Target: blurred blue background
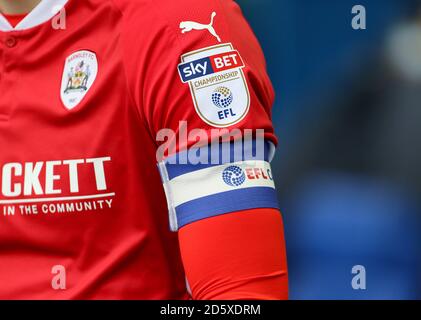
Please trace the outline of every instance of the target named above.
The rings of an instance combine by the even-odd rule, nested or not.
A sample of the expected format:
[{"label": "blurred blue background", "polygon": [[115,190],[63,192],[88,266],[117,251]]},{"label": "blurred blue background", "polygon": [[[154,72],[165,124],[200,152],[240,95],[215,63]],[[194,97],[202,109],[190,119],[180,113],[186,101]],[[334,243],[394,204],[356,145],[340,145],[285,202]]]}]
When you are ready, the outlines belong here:
[{"label": "blurred blue background", "polygon": [[[421,2],[417,0],[370,0],[358,2],[346,0],[237,0],[260,41],[267,58],[268,67],[277,95],[273,117],[279,139],[278,153],[273,166],[277,177],[277,187],[284,217],[290,278],[290,298],[295,299],[421,299],[421,293],[421,207],[420,203],[421,185],[421,27]],[[352,6],[364,5],[367,11],[367,30],[354,30],[351,26]],[[354,290],[350,283],[355,275],[350,272],[355,265],[364,265],[366,272],[366,290]]]}]

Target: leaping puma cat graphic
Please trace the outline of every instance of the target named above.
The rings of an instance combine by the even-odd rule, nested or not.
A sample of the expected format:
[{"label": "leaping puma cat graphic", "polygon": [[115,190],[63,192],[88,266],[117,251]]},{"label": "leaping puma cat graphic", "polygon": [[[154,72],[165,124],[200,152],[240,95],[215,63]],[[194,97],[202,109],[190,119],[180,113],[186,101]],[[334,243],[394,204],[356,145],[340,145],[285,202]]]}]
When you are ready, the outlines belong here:
[{"label": "leaping puma cat graphic", "polygon": [[215,15],[216,17],[216,12],[212,12],[211,18],[211,22],[207,25],[192,21],[184,21],[180,23],[180,29],[182,29],[182,31],[181,31],[183,34],[189,32],[193,30],[207,30],[219,41],[217,42],[221,42],[220,38],[216,32],[213,26]]}]

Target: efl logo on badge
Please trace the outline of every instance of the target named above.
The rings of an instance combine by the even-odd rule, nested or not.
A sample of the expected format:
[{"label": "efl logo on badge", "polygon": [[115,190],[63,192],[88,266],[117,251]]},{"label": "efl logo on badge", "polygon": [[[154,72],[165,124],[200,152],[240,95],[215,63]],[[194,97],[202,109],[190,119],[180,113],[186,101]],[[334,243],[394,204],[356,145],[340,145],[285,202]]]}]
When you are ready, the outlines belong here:
[{"label": "efl logo on badge", "polygon": [[234,50],[232,44],[221,44],[185,54],[181,58],[182,63],[178,65],[178,69],[182,82],[189,84],[195,108],[202,120],[215,127],[227,127],[235,124],[244,119],[248,112],[250,107],[250,95],[247,83],[244,74],[242,70],[245,65],[238,51]]},{"label": "efl logo on badge", "polygon": [[61,99],[65,107],[69,110],[73,109],[80,103],[91,87],[95,80],[98,72],[98,63],[96,54],[90,51],[82,50],[83,51],[78,51],[69,56],[66,60],[62,78],[61,89]]}]

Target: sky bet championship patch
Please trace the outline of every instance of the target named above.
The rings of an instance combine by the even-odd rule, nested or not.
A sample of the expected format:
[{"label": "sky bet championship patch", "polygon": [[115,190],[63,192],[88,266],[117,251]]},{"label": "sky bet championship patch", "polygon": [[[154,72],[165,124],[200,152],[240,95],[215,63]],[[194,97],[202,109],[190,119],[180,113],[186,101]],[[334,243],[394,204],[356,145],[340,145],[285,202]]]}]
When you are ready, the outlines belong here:
[{"label": "sky bet championship patch", "polygon": [[178,70],[183,83],[189,84],[195,108],[201,119],[210,125],[216,127],[227,127],[242,121],[247,114],[250,107],[250,94],[244,74],[242,70],[245,65],[238,51],[234,50],[232,44],[228,43],[202,49],[185,54],[181,58],[182,63],[178,65]]}]

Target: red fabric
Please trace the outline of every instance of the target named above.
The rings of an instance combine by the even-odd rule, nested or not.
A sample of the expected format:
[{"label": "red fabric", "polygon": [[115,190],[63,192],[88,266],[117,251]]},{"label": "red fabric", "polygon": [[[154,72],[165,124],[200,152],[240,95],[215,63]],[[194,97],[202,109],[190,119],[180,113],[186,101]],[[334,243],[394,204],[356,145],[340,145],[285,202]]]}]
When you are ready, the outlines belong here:
[{"label": "red fabric", "polygon": [[[257,41],[234,1],[161,0],[113,0],[69,0],[66,4],[66,29],[62,31],[52,28],[51,20],[24,30],[0,32],[0,176],[0,299],[188,299],[177,234],[168,231],[168,210],[161,179],[156,168],[156,134],[160,129],[169,128],[177,132],[178,121],[189,121],[189,129],[200,128],[210,130],[195,110],[189,84],[182,83],[177,69],[182,54],[221,44],[206,30],[194,30],[182,35],[179,25],[181,20],[208,23],[213,11],[218,12],[213,25],[224,43],[231,43],[245,61],[243,72],[250,91],[250,110],[244,119],[234,127],[241,129],[265,128],[269,139],[275,141],[271,120],[272,88],[266,72],[264,58]],[[281,297],[284,284],[281,231],[279,212],[256,214],[237,213],[193,224],[181,232],[185,262],[196,297]],[[93,60],[98,62],[98,75],[91,74],[89,88],[70,88],[69,81],[77,78],[71,68],[90,66],[93,73]],[[63,266],[66,271],[66,290],[58,290],[52,286],[54,266]],[[273,272],[280,289],[274,293],[272,285],[254,287]],[[83,98],[71,109],[65,103],[83,94]],[[199,252],[202,257],[190,258],[195,245],[204,249]],[[240,281],[240,288],[232,283],[234,278]],[[250,288],[243,282],[251,277]],[[227,292],[227,285],[232,286],[232,292]]]},{"label": "red fabric", "polygon": [[[181,56],[190,52],[217,45],[229,43],[238,51],[245,65],[242,70],[247,83],[250,96],[250,109],[245,118],[240,122],[229,127],[229,130],[264,129],[266,139],[277,143],[271,119],[271,110],[274,99],[274,91],[266,70],[266,62],[258,41],[242,14],[240,7],[233,1],[218,1],[214,0],[204,1],[191,0],[173,1],[151,1],[152,7],[141,9],[136,15],[136,2],[128,0],[120,0],[115,2],[125,4],[127,12],[125,31],[121,40],[128,50],[124,51],[124,60],[127,66],[129,83],[136,105],[141,107],[140,112],[154,137],[163,128],[168,128],[183,136],[179,121],[187,121],[189,130],[198,129],[206,130],[211,141],[220,135],[216,129],[202,120],[193,103],[193,99],[189,84],[181,81],[178,66],[181,62]],[[193,30],[183,35],[180,31],[180,22],[185,20],[208,23],[212,12],[217,12],[213,25],[222,41],[220,44],[207,30]],[[185,150],[196,144],[196,138],[185,141],[178,139],[173,153]],[[132,41],[138,38],[139,31],[147,28],[148,32],[142,35],[142,42]],[[155,17],[151,12],[162,13]],[[146,11],[151,13],[145,15]]]},{"label": "red fabric", "polygon": [[206,300],[212,299],[217,300],[275,300],[288,298],[288,288],[287,267],[282,219],[279,211],[272,209],[257,209],[228,214],[196,222],[182,228],[179,233],[180,246],[187,277],[192,293],[193,299]]},{"label": "red fabric", "polygon": [[21,21],[25,18],[27,14],[17,14],[13,15],[9,14],[3,14],[4,17],[8,20],[10,24],[14,27]]},{"label": "red fabric", "polygon": [[[127,89],[122,52],[130,49],[121,45],[123,18],[111,1],[95,0],[69,0],[66,5],[66,29],[62,31],[55,30],[50,20],[29,29],[0,33],[0,247],[0,299],[187,299],[184,274],[178,247],[178,236],[168,230],[168,210],[160,176],[156,167],[155,142],[139,119]],[[63,74],[67,76],[69,69],[65,69],[67,57],[81,50],[89,50],[96,55],[99,67],[97,77],[78,106],[70,110],[65,107],[61,99]],[[57,290],[52,286],[54,266],[64,266],[66,271],[66,290]],[[64,162],[73,159],[85,159],[77,167],[77,179],[73,179],[76,189],[71,189],[69,165]],[[101,183],[98,189],[94,165],[86,160],[101,157],[110,159],[99,165]],[[138,21],[148,19],[152,11],[138,12]],[[8,163],[13,163],[22,170],[3,170]],[[15,210],[14,215],[4,216],[5,209]],[[75,200],[92,194],[100,198]],[[30,200],[39,202],[22,204],[17,201]],[[147,30],[147,25],[139,26],[138,31]],[[7,190],[15,192],[14,196],[2,191]],[[31,211],[21,211],[20,204]]]}]

